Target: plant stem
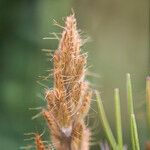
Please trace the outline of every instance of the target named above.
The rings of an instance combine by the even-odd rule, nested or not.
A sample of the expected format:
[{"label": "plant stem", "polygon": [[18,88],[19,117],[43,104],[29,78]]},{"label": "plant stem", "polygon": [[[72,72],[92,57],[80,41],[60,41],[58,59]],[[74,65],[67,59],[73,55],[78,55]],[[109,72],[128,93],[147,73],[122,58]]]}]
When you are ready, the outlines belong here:
[{"label": "plant stem", "polygon": [[120,150],[124,149],[123,148],[123,143],[122,132],[121,117],[120,101],[119,93],[119,89],[115,89],[114,91],[115,101],[115,107],[116,121],[117,136],[118,147],[119,149]]},{"label": "plant stem", "polygon": [[[135,119],[135,117],[133,117],[134,115],[133,98],[132,93],[132,87],[130,74],[127,74],[127,82],[126,80],[127,84],[127,94],[128,104],[128,108],[130,119],[130,129],[131,135],[132,149],[134,150],[138,150],[140,149],[139,143],[137,139],[138,139],[138,134],[137,127]],[[137,149],[138,147],[139,149]]]},{"label": "plant stem", "polygon": [[134,140],[135,148],[136,150],[140,150],[139,141],[137,130],[137,126],[135,116],[134,114],[131,114],[131,123],[133,131]]},{"label": "plant stem", "polygon": [[102,124],[105,132],[110,144],[113,149],[114,150],[118,149],[117,148],[117,144],[114,137],[110,127],[105,113],[103,104],[100,96],[98,92],[96,90],[96,99],[99,113],[101,121],[102,121]]}]

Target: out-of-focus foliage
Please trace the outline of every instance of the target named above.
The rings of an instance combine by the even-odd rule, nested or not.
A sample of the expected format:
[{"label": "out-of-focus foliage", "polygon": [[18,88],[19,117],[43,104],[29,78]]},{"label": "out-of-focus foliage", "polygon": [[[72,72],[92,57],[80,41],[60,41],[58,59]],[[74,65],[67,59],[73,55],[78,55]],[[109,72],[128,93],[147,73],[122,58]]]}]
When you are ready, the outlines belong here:
[{"label": "out-of-focus foliage", "polygon": [[[146,77],[150,74],[150,61],[149,38],[149,0],[132,0],[120,1],[114,0],[110,1],[98,0],[94,1],[88,0],[73,1],[76,7],[75,11],[76,10],[81,29],[83,29],[91,38],[91,42],[87,45],[86,49],[89,53],[90,65],[92,64],[91,70],[92,70],[100,75],[100,79],[92,78],[92,83],[96,85],[102,94],[101,94],[104,100],[104,105],[106,109],[107,115],[110,122],[112,128],[115,129],[115,120],[112,114],[114,114],[113,89],[118,87],[121,91],[125,91],[125,74],[130,73],[133,78],[134,93],[135,105],[135,112],[137,119],[138,127],[139,131],[140,143],[143,143],[146,138],[145,109],[145,102],[146,98],[145,93],[145,81]],[[129,137],[128,126],[129,128],[127,113],[122,114],[123,128],[123,135],[125,136],[126,142],[131,143],[128,141]],[[120,92],[121,104],[121,108],[122,112],[127,112],[126,97],[126,92]],[[100,132],[101,138],[103,132]]]},{"label": "out-of-focus foliage", "polygon": [[[71,12],[71,7],[75,11],[79,27],[86,33],[91,36],[92,42],[88,43],[83,49],[86,49],[89,53],[89,59],[92,66],[91,70],[102,76],[99,78],[92,78],[91,80],[96,86],[100,86],[104,97],[109,120],[113,121],[113,117],[110,117],[114,110],[112,106],[113,88],[120,88],[120,91],[125,91],[123,87],[125,83],[124,77],[127,72],[131,73],[134,79],[133,84],[135,88],[134,96],[136,100],[135,110],[137,115],[137,122],[143,122],[139,127],[139,136],[142,137],[141,142],[145,139],[145,119],[143,114],[145,107],[142,105],[145,99],[144,91],[145,87],[145,77],[149,74],[150,54],[148,47],[148,0],[119,1],[113,0],[111,1],[97,0],[33,0],[1,0],[0,3],[0,55],[0,69],[1,67],[0,79],[0,149],[6,150],[19,149],[19,147],[25,144],[23,133],[40,130],[42,132],[45,127],[45,123],[39,119],[32,122],[30,118],[39,111],[29,111],[28,107],[36,107],[44,105],[44,101],[41,100],[43,89],[44,88],[36,83],[37,80],[43,82],[37,77],[42,74],[47,74],[46,69],[51,66],[45,55],[39,49],[46,48],[56,49],[57,40],[42,40],[42,37],[49,36],[49,32],[59,32],[60,29],[52,25],[52,20],[54,19],[63,24],[63,18]],[[127,124],[127,117],[124,113],[122,117],[123,123],[123,130],[127,139],[129,134],[126,132]],[[120,96],[123,102],[121,107],[125,113],[126,108],[124,104],[126,93],[120,93]],[[111,122],[112,128],[116,125],[112,122]],[[52,82],[48,81],[49,86],[50,88]],[[101,138],[102,131],[98,137]]]},{"label": "out-of-focus foliage", "polygon": [[49,32],[58,32],[58,28],[52,26],[53,19],[60,20],[62,21],[62,17],[67,15],[70,12],[71,8],[70,2],[66,0],[61,1],[59,0],[43,0],[45,1],[37,0],[20,0],[22,1],[14,0],[1,0],[0,3],[0,42],[0,64],[1,68],[0,79],[0,149],[7,150],[15,150],[27,143],[22,140],[27,137],[22,134],[29,132],[34,132],[40,129],[41,133],[44,130],[45,126],[44,122],[41,123],[36,120],[31,122],[31,117],[39,111],[29,111],[28,107],[37,107],[44,104],[40,97],[42,92],[43,88],[36,83],[37,79],[39,81],[41,80],[37,76],[44,74],[48,74],[45,70],[50,67],[50,63],[44,53],[40,52],[42,48],[56,48],[56,41],[45,40],[41,39],[46,36],[49,36]]}]

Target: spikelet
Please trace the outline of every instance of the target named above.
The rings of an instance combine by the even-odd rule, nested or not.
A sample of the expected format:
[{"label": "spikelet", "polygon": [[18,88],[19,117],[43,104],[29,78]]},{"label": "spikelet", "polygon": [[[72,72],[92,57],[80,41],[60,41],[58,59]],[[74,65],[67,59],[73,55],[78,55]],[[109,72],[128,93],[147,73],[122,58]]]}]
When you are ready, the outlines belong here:
[{"label": "spikelet", "polygon": [[83,132],[83,138],[82,136],[83,140],[82,138],[81,148],[79,149],[84,150],[89,150],[89,146],[90,136],[90,132],[88,128],[85,128]]},{"label": "spikelet", "polygon": [[39,134],[35,134],[35,140],[36,150],[46,150],[45,146],[44,145],[40,135]]},{"label": "spikelet", "polygon": [[80,119],[84,118],[87,114],[89,110],[90,106],[90,104],[92,93],[91,91],[87,91],[83,97],[82,104],[79,109],[76,115],[76,117],[80,117],[78,118]]},{"label": "spikelet", "polygon": [[46,110],[43,110],[43,115],[47,122],[49,127],[51,130],[51,132],[55,134],[55,135],[59,135],[59,128],[55,121],[54,117],[51,113]]},{"label": "spikelet", "polygon": [[71,137],[72,137],[71,140],[71,149],[76,150],[82,149],[81,148],[81,146],[83,138],[84,124],[79,122],[74,126],[74,129],[73,129]]},{"label": "spikelet", "polygon": [[81,53],[81,49],[82,41],[76,27],[76,20],[73,14],[66,18],[65,26],[62,35],[58,48],[54,53],[53,59],[54,61],[54,65],[53,74],[54,84],[52,89],[45,92],[45,97],[47,101],[47,108],[43,110],[43,115],[46,121],[51,132],[52,141],[54,145],[57,150],[88,150],[90,132],[85,125],[84,120],[88,112],[90,105],[92,95],[92,91],[89,86],[89,83],[85,79],[86,64],[87,60],[87,55]]}]

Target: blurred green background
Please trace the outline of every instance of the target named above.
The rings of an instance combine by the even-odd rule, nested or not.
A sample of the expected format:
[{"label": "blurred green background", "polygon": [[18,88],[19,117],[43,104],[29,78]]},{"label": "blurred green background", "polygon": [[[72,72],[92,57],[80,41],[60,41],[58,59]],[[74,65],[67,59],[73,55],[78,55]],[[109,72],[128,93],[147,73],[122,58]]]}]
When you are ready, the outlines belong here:
[{"label": "blurred green background", "polygon": [[[41,97],[42,97],[43,87],[35,82],[38,81],[43,82],[37,76],[49,74],[45,71],[51,68],[51,63],[41,50],[43,48],[56,49],[58,43],[54,40],[44,40],[41,38],[48,36],[50,32],[59,32],[62,30],[57,27],[53,26],[53,18],[62,24],[64,23],[63,18],[71,13],[71,7],[75,11],[78,23],[78,27],[87,35],[92,39],[82,48],[89,52],[89,61],[90,71],[94,72],[100,76],[100,78],[90,77],[90,80],[96,88],[101,91],[104,103],[112,128],[116,127],[114,121],[113,96],[113,89],[117,87],[120,88],[123,127],[125,143],[129,144],[128,123],[128,117],[126,111],[125,75],[127,72],[131,73],[133,81],[135,106],[137,118],[138,126],[140,137],[140,141],[142,149],[144,141],[147,137],[146,133],[145,114],[145,79],[150,73],[149,25],[149,0],[127,0],[125,1],[113,0],[33,0],[0,0],[0,53],[0,69],[1,67],[0,79],[0,150],[16,150],[27,143],[22,140],[26,138],[23,134],[25,133],[38,131],[42,132],[46,126],[43,120],[36,119],[32,122],[31,117],[39,111],[31,111],[27,108],[34,107],[44,106],[44,102]],[[97,136],[99,141],[105,138],[100,124],[95,130],[100,130],[100,132]],[[51,81],[47,81],[47,86],[52,87]]]}]

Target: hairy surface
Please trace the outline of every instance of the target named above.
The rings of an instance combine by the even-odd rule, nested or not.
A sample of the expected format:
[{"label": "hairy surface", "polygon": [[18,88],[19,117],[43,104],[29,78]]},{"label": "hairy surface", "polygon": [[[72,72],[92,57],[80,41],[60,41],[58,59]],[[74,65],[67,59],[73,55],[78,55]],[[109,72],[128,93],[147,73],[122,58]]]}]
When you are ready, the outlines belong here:
[{"label": "hairy surface", "polygon": [[[45,93],[45,97],[47,101],[47,108],[43,110],[43,115],[46,120],[51,133],[51,136],[53,144],[57,150],[88,150],[89,146],[89,139],[90,133],[89,129],[85,126],[84,119],[88,112],[90,106],[92,91],[89,86],[89,83],[85,79],[86,64],[87,58],[87,54],[81,53],[81,49],[82,41],[78,32],[76,25],[76,20],[74,15],[70,15],[70,16],[66,18],[65,26],[62,35],[61,39],[60,39],[58,48],[55,52],[53,57],[54,61],[53,75],[54,83],[52,90],[47,89]],[[37,146],[37,150],[44,150],[38,146],[39,142],[36,142]]]}]

